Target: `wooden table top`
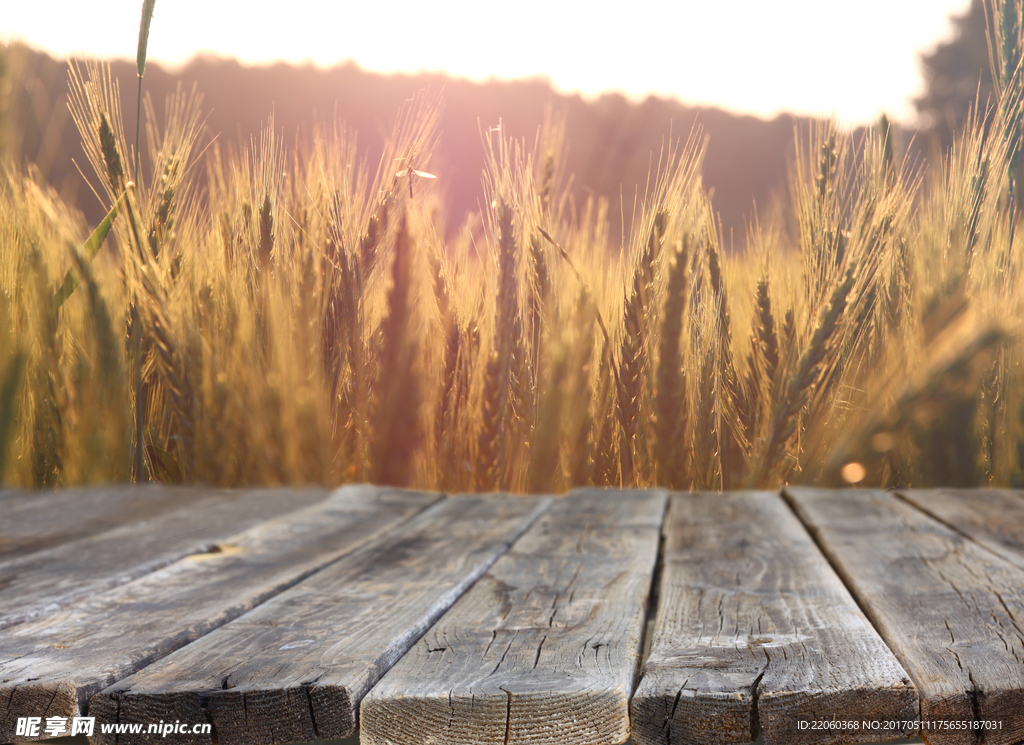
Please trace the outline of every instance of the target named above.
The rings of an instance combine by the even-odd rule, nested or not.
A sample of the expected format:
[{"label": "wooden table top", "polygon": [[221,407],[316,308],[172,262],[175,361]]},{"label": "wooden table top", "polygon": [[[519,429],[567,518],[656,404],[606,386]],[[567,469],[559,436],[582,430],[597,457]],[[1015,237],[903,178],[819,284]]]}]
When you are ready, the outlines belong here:
[{"label": "wooden table top", "polygon": [[878,742],[919,735],[928,743],[1011,745],[1024,741],[1024,494],[997,490],[878,491],[793,489],[722,494],[584,489],[559,497],[436,494],[357,485],[332,491],[111,488],[39,493],[0,491],[0,741],[15,742],[58,735],[75,717],[92,718],[92,743],[297,743],[358,735],[366,745],[613,745],[632,737],[635,745],[747,743],[761,735],[765,744]]}]

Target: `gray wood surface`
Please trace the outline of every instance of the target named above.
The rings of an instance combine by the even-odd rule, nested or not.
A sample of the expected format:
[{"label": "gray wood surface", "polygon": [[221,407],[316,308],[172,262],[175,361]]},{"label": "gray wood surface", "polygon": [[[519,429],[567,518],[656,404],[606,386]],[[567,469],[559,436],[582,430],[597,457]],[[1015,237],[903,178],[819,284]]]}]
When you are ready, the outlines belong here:
[{"label": "gray wood surface", "polygon": [[258,525],[221,543],[217,552],[194,554],[158,571],[40,619],[0,631],[0,741],[11,742],[17,716],[77,716],[91,695],[239,616],[435,502],[441,495],[392,492],[362,486],[341,489],[325,501]]},{"label": "gray wood surface", "polygon": [[[918,697],[908,677],[781,497],[775,492],[740,492],[731,494],[703,493],[674,495],[666,524],[663,566],[652,645],[632,707],[634,744],[638,745],[698,743],[748,743],[761,734],[765,745],[810,743],[879,742],[906,735],[898,728],[866,729],[861,721],[916,720]],[[810,723],[832,718],[858,724],[856,729],[817,729]]]},{"label": "gray wood surface", "polygon": [[409,652],[362,701],[360,732],[362,745],[493,745],[621,743],[629,737],[628,704],[640,662],[641,642],[666,499],[666,493],[585,490],[563,497]]},{"label": "gray wood surface", "polygon": [[973,489],[967,490],[936,489],[932,490],[899,490],[899,496],[1009,562],[1024,570],[1024,497],[1021,493],[995,489]]},{"label": "gray wood surface", "polygon": [[865,490],[830,491],[787,488],[786,495],[882,635],[912,677],[921,695],[922,736],[930,743],[978,744],[981,731],[973,729],[975,721],[999,728],[984,731],[985,745],[1008,745],[1024,739],[1024,572],[889,493]]},{"label": "gray wood surface", "polygon": [[[92,698],[90,712],[106,720],[143,723],[161,720],[212,721],[220,744],[292,743],[346,737],[355,729],[358,702],[378,679],[509,546],[550,504],[550,499],[461,496],[448,499],[252,611]],[[137,741],[121,736],[119,745]]]},{"label": "gray wood surface", "polygon": [[329,493],[325,490],[265,489],[261,490],[204,492],[201,499],[184,499],[183,504],[150,517],[79,538],[50,548],[0,562],[0,629],[35,619],[116,586],[126,583],[170,564],[187,555],[206,552],[214,548],[217,542],[270,518],[322,501]]},{"label": "gray wood surface", "polygon": [[163,512],[209,496],[209,491],[192,488],[151,485],[146,487],[126,486],[75,488],[53,491],[0,491],[0,561],[27,554],[132,522],[155,516]]}]

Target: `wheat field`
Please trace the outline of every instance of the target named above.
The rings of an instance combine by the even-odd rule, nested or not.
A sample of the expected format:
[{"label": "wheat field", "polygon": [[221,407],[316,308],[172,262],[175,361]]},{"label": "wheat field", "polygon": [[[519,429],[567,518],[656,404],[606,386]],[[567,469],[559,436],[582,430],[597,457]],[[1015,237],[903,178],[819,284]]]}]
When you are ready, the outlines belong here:
[{"label": "wheat field", "polygon": [[[140,133],[124,133],[119,91],[101,62],[73,66],[69,105],[93,170],[91,181],[111,212],[100,226],[86,226],[29,167],[0,163],[0,482],[26,488],[149,480],[216,485],[375,483],[453,491],[561,492],[580,485],[731,489],[810,483],[826,485],[1024,485],[1024,384],[1020,324],[1024,315],[1017,187],[1022,133],[1021,2],[1000,3],[992,46],[1000,99],[978,109],[951,149],[924,169],[896,157],[886,121],[860,141],[832,122],[798,133],[787,205],[754,223],[744,253],[723,252],[720,227],[701,179],[702,135],[666,142],[643,194],[625,211],[622,243],[610,239],[607,202],[572,203],[563,162],[565,126],[552,116],[534,142],[511,141],[498,127],[482,134],[487,155],[478,228],[447,240],[430,178],[441,100],[425,92],[402,110],[376,170],[361,157],[352,132],[325,126],[309,144],[286,148],[270,116],[259,140],[246,148],[202,147],[202,100],[196,92],[178,91],[159,122],[147,101]],[[140,34],[140,90],[145,62],[145,36]]]}]

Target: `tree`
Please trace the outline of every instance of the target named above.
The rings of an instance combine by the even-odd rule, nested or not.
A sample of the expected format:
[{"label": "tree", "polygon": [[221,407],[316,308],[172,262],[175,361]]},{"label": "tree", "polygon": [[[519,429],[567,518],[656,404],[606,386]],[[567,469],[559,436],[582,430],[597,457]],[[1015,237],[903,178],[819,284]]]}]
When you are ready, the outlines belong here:
[{"label": "tree", "polygon": [[973,0],[966,14],[951,18],[957,33],[952,40],[941,44],[930,54],[921,55],[927,89],[923,96],[914,101],[922,120],[923,127],[936,133],[943,145],[949,146],[952,134],[964,124],[977,101],[982,109],[996,101],[986,34],[987,11],[983,0]]}]

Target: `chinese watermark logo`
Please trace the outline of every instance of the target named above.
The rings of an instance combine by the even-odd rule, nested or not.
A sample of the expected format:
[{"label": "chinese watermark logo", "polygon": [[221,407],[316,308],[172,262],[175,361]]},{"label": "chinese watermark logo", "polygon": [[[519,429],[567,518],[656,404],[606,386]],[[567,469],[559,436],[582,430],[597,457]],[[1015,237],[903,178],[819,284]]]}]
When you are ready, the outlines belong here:
[{"label": "chinese watermark logo", "polygon": [[71,736],[78,735],[92,736],[94,731],[95,717],[75,717],[71,719],[69,730],[67,717],[36,717],[18,717],[16,724],[16,737],[37,738],[41,736],[50,737],[55,737],[67,734]]}]

